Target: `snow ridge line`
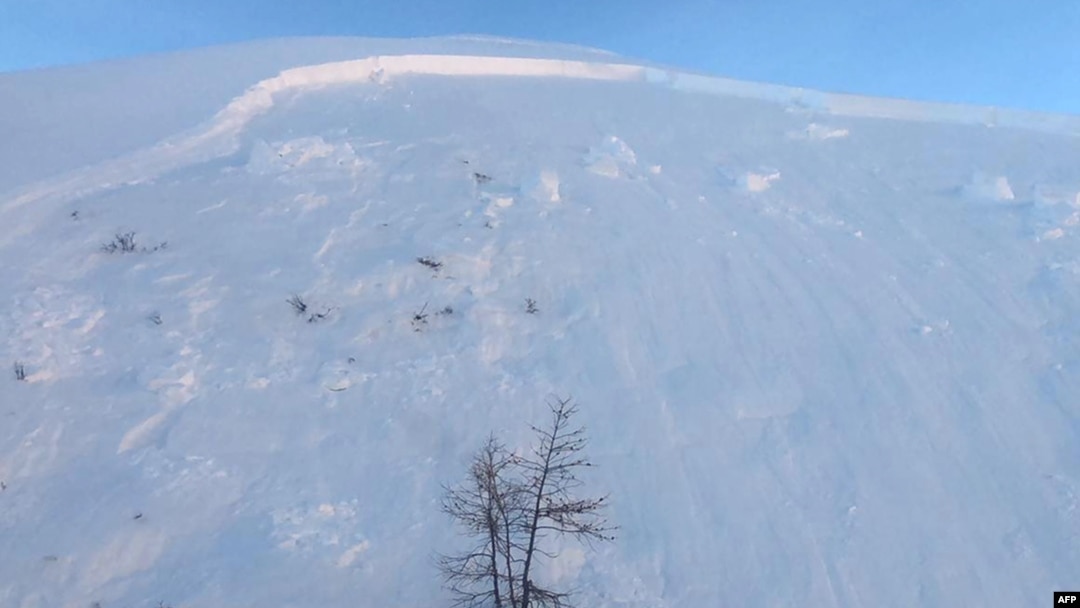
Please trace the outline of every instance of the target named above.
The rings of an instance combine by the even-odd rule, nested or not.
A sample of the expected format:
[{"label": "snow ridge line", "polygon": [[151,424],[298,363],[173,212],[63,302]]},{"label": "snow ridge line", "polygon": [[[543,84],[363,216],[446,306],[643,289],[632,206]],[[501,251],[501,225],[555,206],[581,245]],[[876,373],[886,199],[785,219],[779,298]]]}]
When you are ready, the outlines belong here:
[{"label": "snow ridge line", "polygon": [[362,59],[299,67],[283,71],[277,76],[259,82],[235,99],[214,118],[215,125],[206,133],[207,137],[242,128],[246,122],[272,108],[274,95],[287,91],[361,82],[385,82],[388,78],[406,75],[528,77],[542,77],[610,81],[644,81],[646,67],[634,65],[563,60],[451,55],[402,55],[398,56],[375,56]]},{"label": "snow ridge line", "polygon": [[399,56],[375,56],[362,59],[293,68],[254,85],[243,95],[233,100],[216,118],[221,129],[234,128],[273,107],[273,95],[289,90],[368,81],[385,82],[388,78],[405,75],[531,77],[561,78],[606,81],[644,82],[678,91],[759,99],[839,116],[879,118],[925,122],[942,122],[1018,128],[1080,135],[1080,116],[1058,115],[981,106],[927,102],[822,92],[796,87],[751,82],[625,63],[608,63],[587,61],[457,55],[403,55]]},{"label": "snow ridge line", "polygon": [[797,87],[749,82],[625,63],[461,55],[417,55],[378,56],[292,68],[259,82],[234,99],[203,127],[168,139],[152,147],[20,188],[8,196],[0,211],[8,212],[29,203],[47,200],[62,202],[112,187],[144,181],[194,162],[204,161],[234,153],[239,146],[236,137],[251,120],[273,109],[275,96],[284,92],[360,82],[385,83],[389,78],[410,75],[558,78],[603,81],[641,82],[677,91],[758,99],[788,105],[798,109],[843,116],[1010,127],[1080,136],[1080,116],[1045,114],[1015,110],[817,92]]}]

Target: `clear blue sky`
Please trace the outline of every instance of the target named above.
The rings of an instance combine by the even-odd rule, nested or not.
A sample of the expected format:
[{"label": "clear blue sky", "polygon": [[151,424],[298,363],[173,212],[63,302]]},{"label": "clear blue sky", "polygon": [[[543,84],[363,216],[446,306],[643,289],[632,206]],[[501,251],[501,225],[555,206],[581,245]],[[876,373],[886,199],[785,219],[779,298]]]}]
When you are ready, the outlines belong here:
[{"label": "clear blue sky", "polygon": [[836,91],[1080,113],[1080,0],[381,0],[0,0],[0,71],[65,64],[266,37],[301,35],[345,35],[397,37],[474,33],[574,43],[604,48],[621,54],[725,76]]}]

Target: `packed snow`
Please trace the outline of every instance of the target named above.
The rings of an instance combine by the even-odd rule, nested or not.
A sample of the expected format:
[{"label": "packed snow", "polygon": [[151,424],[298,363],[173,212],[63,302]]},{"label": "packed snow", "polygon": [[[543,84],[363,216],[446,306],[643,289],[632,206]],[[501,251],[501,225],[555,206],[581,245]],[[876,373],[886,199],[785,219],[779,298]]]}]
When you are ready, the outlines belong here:
[{"label": "packed snow", "polygon": [[1031,606],[1080,584],[1080,118],[841,95],[688,74],[591,50],[482,38],[406,41],[280,40],[69,68],[0,75],[0,361],[12,371],[0,383],[0,607],[434,607],[448,603],[431,557],[461,542],[437,501],[490,431],[522,449],[550,394],[574,397],[590,435],[591,491],[609,494],[617,542],[591,547],[564,542],[539,576],[575,592],[581,607],[792,606]]}]

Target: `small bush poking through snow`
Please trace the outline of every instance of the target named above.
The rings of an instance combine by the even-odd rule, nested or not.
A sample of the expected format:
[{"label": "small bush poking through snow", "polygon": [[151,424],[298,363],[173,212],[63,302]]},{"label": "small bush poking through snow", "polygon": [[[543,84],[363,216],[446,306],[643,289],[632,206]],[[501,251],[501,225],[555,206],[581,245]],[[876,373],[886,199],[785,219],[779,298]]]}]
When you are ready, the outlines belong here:
[{"label": "small bush poking through snow", "polygon": [[525,298],[525,312],[529,314],[536,314],[539,310],[536,305],[536,301],[531,298]]},{"label": "small bush poking through snow", "polygon": [[307,323],[315,323],[327,319],[334,308],[326,308],[321,312],[313,312],[309,314],[310,306],[300,295],[295,294],[287,300],[287,301],[298,316],[303,316],[307,313]]},{"label": "small bush poking through snow", "polygon": [[435,271],[440,270],[443,264],[435,259],[428,256],[418,257],[417,262]]},{"label": "small bush poking through snow", "polygon": [[156,312],[151,314],[147,317],[152,323],[159,326],[163,324],[163,319],[159,313]]},{"label": "small bush poking through snow", "polygon": [[421,331],[423,327],[427,325],[427,319],[429,314],[425,312],[428,304],[426,301],[422,308],[418,312],[414,313],[411,322],[415,331],[417,332]]},{"label": "small bush poking through snow", "polygon": [[25,366],[23,363],[16,361],[13,366],[13,369],[16,380],[21,381],[26,381],[27,377]]},{"label": "small bush poking through snow", "polygon": [[492,177],[488,175],[477,172],[473,172],[473,177],[477,184],[483,184],[488,183],[492,181]]},{"label": "small bush poking through snow", "polygon": [[133,253],[139,251],[144,253],[155,252],[167,248],[167,242],[163,242],[151,248],[143,247],[140,249],[137,244],[135,238],[135,232],[131,231],[123,233],[117,233],[112,241],[106,243],[101,246],[102,251],[109,254],[120,253]]},{"label": "small bush poking through snow", "polygon": [[331,308],[326,308],[323,312],[313,313],[308,317],[307,322],[310,323],[316,323],[320,321],[324,320],[328,318],[333,309]]},{"label": "small bush poking through snow", "polygon": [[103,244],[101,248],[104,253],[130,253],[136,251],[135,232],[127,232],[125,233],[119,233],[115,235],[113,241]]},{"label": "small bush poking through snow", "polygon": [[307,312],[308,306],[301,296],[295,294],[287,300],[297,315],[302,315]]}]

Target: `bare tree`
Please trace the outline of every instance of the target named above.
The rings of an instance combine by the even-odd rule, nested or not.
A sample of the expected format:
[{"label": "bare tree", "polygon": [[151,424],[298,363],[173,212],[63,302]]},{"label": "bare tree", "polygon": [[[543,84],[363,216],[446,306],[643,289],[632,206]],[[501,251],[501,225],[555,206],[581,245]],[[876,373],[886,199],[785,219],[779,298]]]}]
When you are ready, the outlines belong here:
[{"label": "bare tree", "polygon": [[522,576],[524,583],[521,607],[543,606],[564,607],[566,595],[537,587],[533,582],[531,576],[537,555],[553,557],[539,548],[539,542],[549,534],[565,534],[586,542],[615,540],[610,534],[613,530],[600,513],[608,497],[588,498],[576,498],[573,492],[584,484],[576,477],[577,470],[594,466],[583,454],[587,441],[584,427],[571,428],[570,420],[578,410],[569,397],[549,402],[552,417],[547,428],[532,427],[539,440],[530,457],[520,459],[520,465],[526,474],[525,488],[530,500],[528,525],[523,531],[528,539],[525,552]]},{"label": "bare tree", "polygon": [[453,556],[440,556],[439,566],[448,587],[456,597],[456,606],[471,608],[490,606],[501,608],[566,607],[568,594],[538,587],[530,577],[539,557],[556,557],[542,548],[543,541],[551,535],[570,535],[587,543],[598,540],[614,540],[601,513],[607,497],[580,499],[573,494],[582,484],[575,475],[578,469],[593,466],[581,455],[586,443],[584,428],[570,428],[569,421],[578,410],[569,399],[558,399],[550,403],[552,418],[548,427],[532,427],[540,442],[525,456],[509,453],[493,435],[472,459],[467,481],[461,487],[445,488],[443,508],[476,542],[470,550]]},{"label": "bare tree", "polygon": [[505,574],[511,570],[500,563],[507,554],[505,549],[508,538],[501,518],[507,491],[503,474],[511,462],[505,449],[494,436],[490,436],[486,443],[474,456],[470,466],[468,480],[462,486],[444,489],[442,510],[458,522],[466,534],[477,539],[472,549],[461,554],[439,557],[439,566],[447,585],[456,597],[455,605],[469,608],[482,606],[492,603],[498,608],[503,608],[504,588],[508,594],[515,584]]}]

